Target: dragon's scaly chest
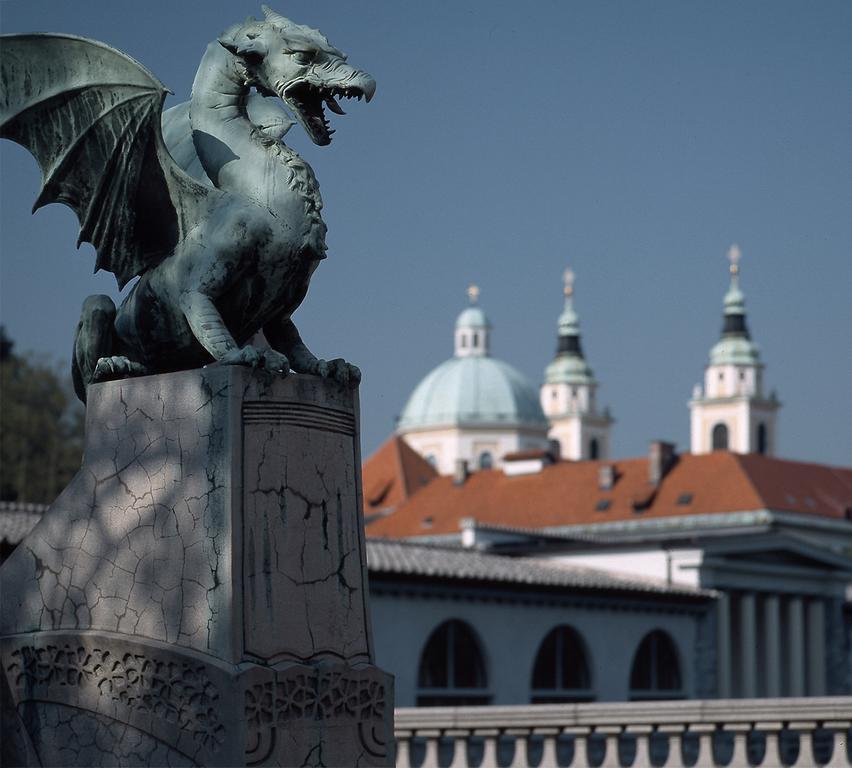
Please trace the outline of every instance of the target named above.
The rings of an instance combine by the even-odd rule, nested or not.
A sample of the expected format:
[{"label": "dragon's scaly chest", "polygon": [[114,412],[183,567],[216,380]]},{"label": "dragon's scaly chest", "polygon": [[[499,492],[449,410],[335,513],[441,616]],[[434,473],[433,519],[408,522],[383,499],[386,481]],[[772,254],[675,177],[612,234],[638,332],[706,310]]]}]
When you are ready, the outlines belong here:
[{"label": "dragon's scaly chest", "polygon": [[323,205],[318,182],[311,166],[293,150],[280,142],[268,152],[270,165],[267,177],[269,193],[268,206],[285,222],[299,222],[300,235],[305,246],[321,254],[326,250],[325,239],[326,227],[320,215]]}]

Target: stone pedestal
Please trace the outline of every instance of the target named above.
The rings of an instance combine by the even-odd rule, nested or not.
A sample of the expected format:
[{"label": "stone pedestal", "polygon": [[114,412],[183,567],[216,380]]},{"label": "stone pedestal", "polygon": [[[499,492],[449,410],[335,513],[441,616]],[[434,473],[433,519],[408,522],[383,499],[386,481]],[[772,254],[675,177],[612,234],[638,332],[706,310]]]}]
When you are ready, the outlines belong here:
[{"label": "stone pedestal", "polygon": [[392,764],[393,678],[373,666],[361,503],[357,393],[311,376],[280,377],[236,367],[212,368],[95,385],[89,389],[85,459],[81,471],[0,570],[0,651],[3,675],[5,759],[31,765],[204,765],[347,766]]}]

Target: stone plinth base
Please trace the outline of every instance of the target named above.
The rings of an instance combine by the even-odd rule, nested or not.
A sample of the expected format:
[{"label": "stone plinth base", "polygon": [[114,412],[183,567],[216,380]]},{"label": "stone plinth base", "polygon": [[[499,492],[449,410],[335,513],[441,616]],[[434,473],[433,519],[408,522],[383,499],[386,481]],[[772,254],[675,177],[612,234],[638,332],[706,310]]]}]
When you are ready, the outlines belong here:
[{"label": "stone plinth base", "polygon": [[361,505],[357,394],[314,377],[279,377],[240,368],[212,368],[97,385],[90,387],[85,458],[81,471],[0,570],[0,654],[3,672],[5,760],[27,765],[279,765],[392,765],[393,678],[373,666]]}]

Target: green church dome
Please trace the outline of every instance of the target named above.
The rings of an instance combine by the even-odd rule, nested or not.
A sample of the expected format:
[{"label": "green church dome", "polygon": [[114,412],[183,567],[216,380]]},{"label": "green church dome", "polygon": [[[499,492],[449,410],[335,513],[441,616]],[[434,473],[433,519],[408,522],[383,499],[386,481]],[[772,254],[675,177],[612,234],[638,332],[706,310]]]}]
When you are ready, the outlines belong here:
[{"label": "green church dome", "polygon": [[[397,428],[402,431],[440,427],[500,427],[513,428],[529,426],[546,430],[547,422],[539,401],[538,391],[526,377],[510,365],[489,355],[490,322],[481,307],[474,305],[462,310],[455,324],[455,356],[432,370],[414,389],[398,421]],[[472,301],[478,296],[478,290],[474,285],[470,290]]]},{"label": "green church dome", "polygon": [[487,356],[455,357],[446,361],[430,372],[417,386],[410,397],[398,421],[398,430],[406,430],[444,426],[523,426],[546,427],[547,423],[540,404],[537,390],[521,373],[507,363]]}]

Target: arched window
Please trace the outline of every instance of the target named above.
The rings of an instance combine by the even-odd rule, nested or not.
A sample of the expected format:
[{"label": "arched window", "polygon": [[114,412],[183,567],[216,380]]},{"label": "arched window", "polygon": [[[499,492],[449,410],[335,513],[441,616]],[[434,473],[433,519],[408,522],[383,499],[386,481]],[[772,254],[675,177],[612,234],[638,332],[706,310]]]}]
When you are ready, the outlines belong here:
[{"label": "arched window", "polygon": [[599,443],[597,438],[594,437],[590,439],[589,446],[589,457],[591,460],[595,460],[599,458],[600,452]]},{"label": "arched window", "polygon": [[718,423],[713,427],[712,434],[712,450],[728,450],[728,429],[726,425],[722,423]]},{"label": "arched window", "polygon": [[654,699],[675,699],[683,697],[681,672],[676,647],[670,636],[662,630],[656,629],[645,635],[634,656],[631,670],[630,685],[630,696],[631,700]]},{"label": "arched window", "polygon": [[479,468],[484,470],[485,469],[491,469],[493,466],[493,457],[491,453],[487,451],[485,451],[480,454],[479,459]]},{"label": "arched window", "polygon": [[585,644],[578,632],[569,626],[562,625],[554,629],[544,638],[537,652],[532,675],[531,691],[531,703],[556,703],[586,701],[593,699],[591,688],[591,677]]},{"label": "arched window", "polygon": [[452,706],[488,704],[491,697],[487,690],[487,677],[484,659],[479,641],[473,629],[467,623],[457,620],[450,620],[437,627],[430,636],[421,655],[418,676],[417,706]]},{"label": "arched window", "polygon": [[425,458],[428,463],[434,468],[437,468],[438,465],[437,458],[434,454],[428,454]]},{"label": "arched window", "polygon": [[764,423],[760,423],[757,428],[757,452],[760,454],[766,454],[768,449],[768,431],[766,426]]}]

